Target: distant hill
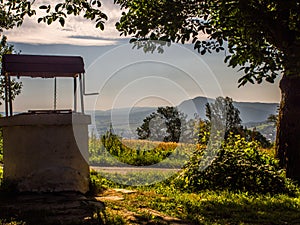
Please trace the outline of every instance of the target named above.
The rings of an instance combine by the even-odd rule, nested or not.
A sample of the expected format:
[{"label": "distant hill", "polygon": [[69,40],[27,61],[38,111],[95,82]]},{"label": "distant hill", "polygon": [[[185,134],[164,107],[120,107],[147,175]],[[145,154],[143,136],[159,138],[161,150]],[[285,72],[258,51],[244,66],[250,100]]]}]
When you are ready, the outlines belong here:
[{"label": "distant hill", "polygon": [[[125,138],[137,138],[136,132],[136,128],[141,125],[144,119],[153,112],[156,111],[157,107],[136,107],[132,108],[124,108],[102,111],[96,111],[95,114],[96,128],[99,134],[104,134],[109,128],[111,123],[113,126],[114,132],[121,136]],[[240,110],[240,116],[242,120],[245,125],[253,123],[258,123],[262,122],[266,120],[269,114],[276,114],[276,112],[278,105],[277,103],[270,103],[248,102],[234,102],[234,106]],[[205,105],[208,101],[210,103],[214,101],[213,99],[202,97],[196,97],[196,98],[183,101],[182,103],[178,105],[178,109],[184,113],[187,114],[188,118],[194,118],[194,114],[196,113],[202,118],[206,118],[205,113]]]},{"label": "distant hill", "polygon": [[[256,122],[261,122],[267,120],[267,117],[271,114],[276,114],[276,111],[279,104],[277,103],[271,103],[249,102],[235,102],[234,100],[234,106],[239,109],[241,118],[243,123]],[[186,113],[189,117],[193,117],[194,113],[198,113],[198,114],[201,118],[205,118],[205,105],[208,101],[210,103],[214,101],[213,99],[202,97],[196,97],[196,98],[188,100],[183,101],[178,107],[182,112]]]},{"label": "distant hill", "polygon": [[154,107],[135,107],[133,108],[124,108],[102,111],[96,111],[95,116],[96,128],[98,133],[103,134],[108,130],[111,124],[115,133],[123,137],[133,139],[137,138],[136,132],[136,128],[141,125],[144,119],[158,108]]}]

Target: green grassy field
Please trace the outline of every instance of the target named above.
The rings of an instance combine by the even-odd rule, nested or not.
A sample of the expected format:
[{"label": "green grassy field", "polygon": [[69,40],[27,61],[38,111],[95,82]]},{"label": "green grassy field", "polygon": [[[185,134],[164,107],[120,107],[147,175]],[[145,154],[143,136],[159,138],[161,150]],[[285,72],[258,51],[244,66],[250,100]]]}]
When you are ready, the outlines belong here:
[{"label": "green grassy field", "polygon": [[153,165],[159,163],[160,167],[176,168],[180,168],[187,162],[194,151],[201,146],[195,144],[191,144],[168,142],[169,143],[151,141],[143,140],[129,140],[118,138],[116,135],[111,138],[106,140],[104,145],[101,140],[94,137],[90,138],[89,142],[90,162],[91,165],[102,166],[116,166],[121,163],[124,163],[133,166],[140,166]]}]

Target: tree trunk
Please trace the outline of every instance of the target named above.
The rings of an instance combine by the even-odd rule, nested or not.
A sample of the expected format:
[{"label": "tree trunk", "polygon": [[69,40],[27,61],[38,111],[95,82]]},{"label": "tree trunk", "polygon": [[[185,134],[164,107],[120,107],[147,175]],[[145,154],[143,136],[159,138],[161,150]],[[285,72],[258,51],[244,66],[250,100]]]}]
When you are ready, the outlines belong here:
[{"label": "tree trunk", "polygon": [[299,58],[293,56],[293,59],[289,61],[288,65],[285,70],[285,74],[282,79],[280,83],[280,87],[282,94],[281,105],[280,103],[279,121],[277,129],[277,137],[276,141],[277,149],[277,157],[279,158],[281,166],[286,169],[286,176],[292,179],[300,184],[300,71]]}]

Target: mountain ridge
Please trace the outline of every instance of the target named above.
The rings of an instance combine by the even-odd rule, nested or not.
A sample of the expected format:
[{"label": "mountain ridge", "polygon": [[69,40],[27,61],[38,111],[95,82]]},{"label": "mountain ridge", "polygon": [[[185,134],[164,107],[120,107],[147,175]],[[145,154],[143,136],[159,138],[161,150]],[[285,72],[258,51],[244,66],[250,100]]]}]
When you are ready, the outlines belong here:
[{"label": "mountain ridge", "polygon": [[[233,105],[237,108],[238,108],[240,112],[240,116],[243,122],[243,123],[256,122],[261,122],[267,120],[268,116],[271,114],[276,114],[276,111],[279,104],[277,103],[252,102],[241,102],[233,101]],[[179,104],[178,108],[182,110],[184,112],[189,116],[190,116],[194,115],[191,113],[197,112],[198,114],[201,118],[205,118],[205,105],[206,103],[210,103],[214,101],[215,100],[211,98],[207,98],[200,96],[199,96],[192,99],[186,100]]]},{"label": "mountain ridge", "polygon": [[[127,107],[128,108],[124,108],[105,110],[96,110],[95,112],[96,130],[102,134],[108,130],[111,124],[112,124],[115,133],[125,138],[137,138],[136,133],[136,128],[141,125],[144,119],[153,112],[155,112],[158,107],[135,107],[131,108]],[[266,121],[270,114],[276,114],[276,111],[279,104],[277,103],[251,102],[240,102],[234,101],[233,103],[235,107],[239,109],[241,118],[244,125],[246,125],[249,123],[254,123]],[[186,114],[189,119],[194,117],[195,112],[202,118],[206,118],[205,113],[205,105],[208,101],[210,103],[214,101],[214,99],[201,96],[199,96],[192,99],[184,100],[177,106],[179,110]]]}]

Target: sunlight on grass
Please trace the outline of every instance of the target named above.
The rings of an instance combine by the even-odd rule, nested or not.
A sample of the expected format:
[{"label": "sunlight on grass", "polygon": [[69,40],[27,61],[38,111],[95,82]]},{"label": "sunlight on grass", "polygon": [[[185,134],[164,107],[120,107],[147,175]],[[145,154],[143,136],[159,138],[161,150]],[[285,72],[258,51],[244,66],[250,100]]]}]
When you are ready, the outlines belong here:
[{"label": "sunlight on grass", "polygon": [[296,197],[290,197],[286,195],[267,195],[258,194],[254,195],[243,192],[217,191],[212,191],[206,190],[199,193],[189,193],[181,191],[166,183],[161,183],[150,186],[133,187],[115,184],[98,175],[94,174],[93,176],[97,176],[97,180],[98,184],[103,185],[107,188],[112,188],[119,187],[139,190],[135,193],[124,196],[124,201],[112,202],[108,202],[107,206],[110,210],[119,209],[125,209],[132,212],[139,213],[143,213],[143,209],[151,209],[156,210],[167,215],[190,221],[196,224],[296,224],[300,223],[300,197],[299,190]]}]

